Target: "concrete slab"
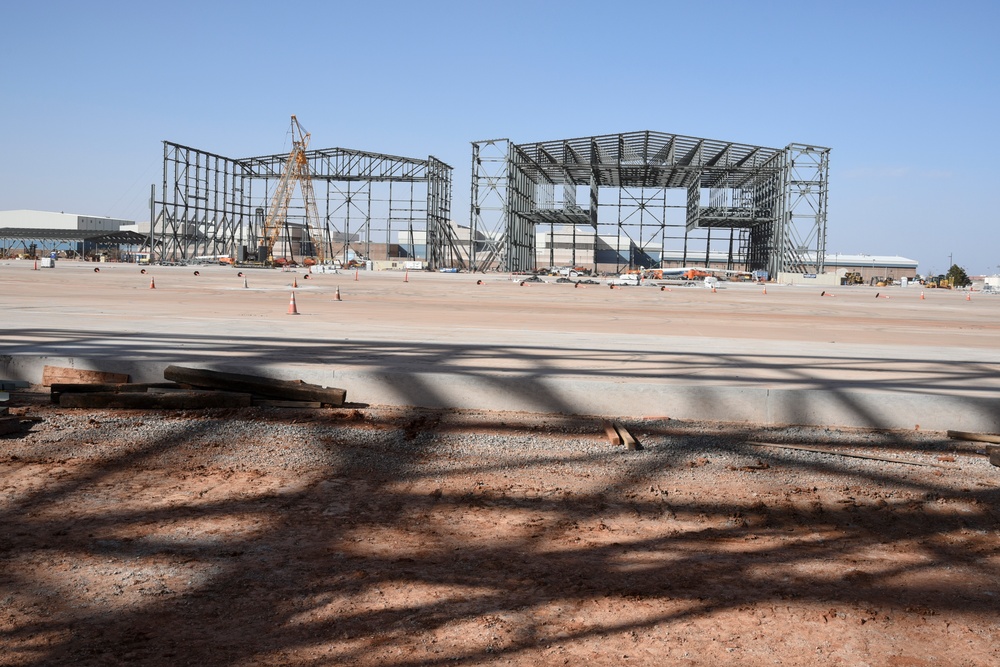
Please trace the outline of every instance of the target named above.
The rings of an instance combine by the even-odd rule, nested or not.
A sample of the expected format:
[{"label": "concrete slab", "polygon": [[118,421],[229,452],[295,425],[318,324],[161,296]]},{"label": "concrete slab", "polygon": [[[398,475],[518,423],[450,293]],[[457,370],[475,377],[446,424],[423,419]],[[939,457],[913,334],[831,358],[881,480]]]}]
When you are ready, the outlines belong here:
[{"label": "concrete slab", "polygon": [[[713,420],[944,430],[1000,431],[1000,297],[947,291],[910,288],[811,288],[728,284],[717,292],[697,287],[636,287],[611,290],[605,285],[521,284],[507,275],[409,272],[362,272],[305,276],[305,272],[204,267],[148,267],[145,274],[135,265],[58,262],[55,269],[34,271],[30,262],[0,261],[0,302],[4,322],[0,335],[0,377],[38,382],[45,364],[129,373],[136,382],[156,382],[167,364],[187,364],[346,387],[349,401],[384,404]],[[287,315],[293,280],[299,316]]]}]

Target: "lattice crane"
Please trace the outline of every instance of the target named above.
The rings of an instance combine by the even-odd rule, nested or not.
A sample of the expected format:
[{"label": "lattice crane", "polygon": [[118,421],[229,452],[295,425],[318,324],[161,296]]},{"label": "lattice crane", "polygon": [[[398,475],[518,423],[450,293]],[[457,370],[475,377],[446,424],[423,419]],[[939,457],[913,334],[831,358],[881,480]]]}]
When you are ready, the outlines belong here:
[{"label": "lattice crane", "polygon": [[324,261],[322,230],[319,224],[318,209],[306,152],[311,135],[301,126],[295,115],[291,115],[292,147],[277,186],[273,194],[263,228],[263,239],[257,260],[273,263],[273,249],[282,231],[286,226],[288,210],[294,191],[296,182],[300,185],[306,217],[306,230],[312,243],[315,256],[320,263]]}]

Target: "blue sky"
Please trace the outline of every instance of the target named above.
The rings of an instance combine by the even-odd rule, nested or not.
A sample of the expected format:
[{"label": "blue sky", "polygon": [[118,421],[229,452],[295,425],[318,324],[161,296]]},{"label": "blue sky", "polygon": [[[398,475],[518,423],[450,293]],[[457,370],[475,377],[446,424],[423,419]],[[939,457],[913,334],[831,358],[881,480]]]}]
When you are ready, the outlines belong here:
[{"label": "blue sky", "polygon": [[523,2],[211,2],[0,2],[0,210],[27,208],[147,219],[149,185],[161,180],[163,139],[234,157],[283,152],[291,113],[312,133],[313,147],[341,146],[414,157],[433,155],[453,166],[453,218],[468,225],[471,140],[501,137],[526,142],[645,129],[775,147],[798,142],[832,147],[827,251],[843,253],[900,254],[920,261],[920,271],[946,271],[949,254],[971,274],[995,273],[1000,262],[1000,183],[998,115],[1000,108],[1000,3],[996,2]]}]

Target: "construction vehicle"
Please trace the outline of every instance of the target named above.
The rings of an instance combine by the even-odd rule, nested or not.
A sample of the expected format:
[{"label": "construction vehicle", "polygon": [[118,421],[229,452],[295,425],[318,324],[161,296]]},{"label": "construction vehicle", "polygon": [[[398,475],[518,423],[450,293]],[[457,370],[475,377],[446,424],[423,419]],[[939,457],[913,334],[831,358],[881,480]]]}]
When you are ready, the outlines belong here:
[{"label": "construction vehicle", "polygon": [[864,280],[860,272],[846,272],[840,283],[843,285],[864,285]]},{"label": "construction vehicle", "polygon": [[312,264],[324,262],[323,244],[316,199],[306,152],[311,135],[301,125],[294,114],[291,119],[292,147],[272,197],[270,206],[263,224],[262,240],[257,252],[257,261],[270,266],[293,264],[295,258],[279,258],[277,261],[273,255],[275,246],[281,233],[286,227],[288,211],[296,183],[300,186],[306,217],[306,231],[311,243],[314,256],[311,260]]},{"label": "construction vehicle", "polygon": [[952,289],[952,282],[946,275],[942,274],[927,279],[924,284],[925,287],[931,288]]}]

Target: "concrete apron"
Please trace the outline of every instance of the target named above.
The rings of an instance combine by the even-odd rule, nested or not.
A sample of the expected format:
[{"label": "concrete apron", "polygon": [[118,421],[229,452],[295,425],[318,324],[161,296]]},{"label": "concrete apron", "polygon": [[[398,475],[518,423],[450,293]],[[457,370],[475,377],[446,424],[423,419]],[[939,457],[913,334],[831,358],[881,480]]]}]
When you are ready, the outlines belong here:
[{"label": "concrete apron", "polygon": [[[443,409],[465,409],[640,418],[654,418],[751,423],[758,425],[801,425],[902,430],[1000,432],[1000,398],[877,391],[843,388],[813,389],[788,389],[760,384],[753,386],[695,385],[650,381],[641,382],[543,376],[536,374],[512,372],[489,374],[473,373],[389,372],[370,370],[340,370],[303,363],[258,365],[251,369],[232,362],[183,364],[304,382],[346,389],[349,403]],[[40,385],[45,365],[128,373],[133,382],[162,382],[167,361],[89,359],[75,357],[0,355],[0,378]]]}]

